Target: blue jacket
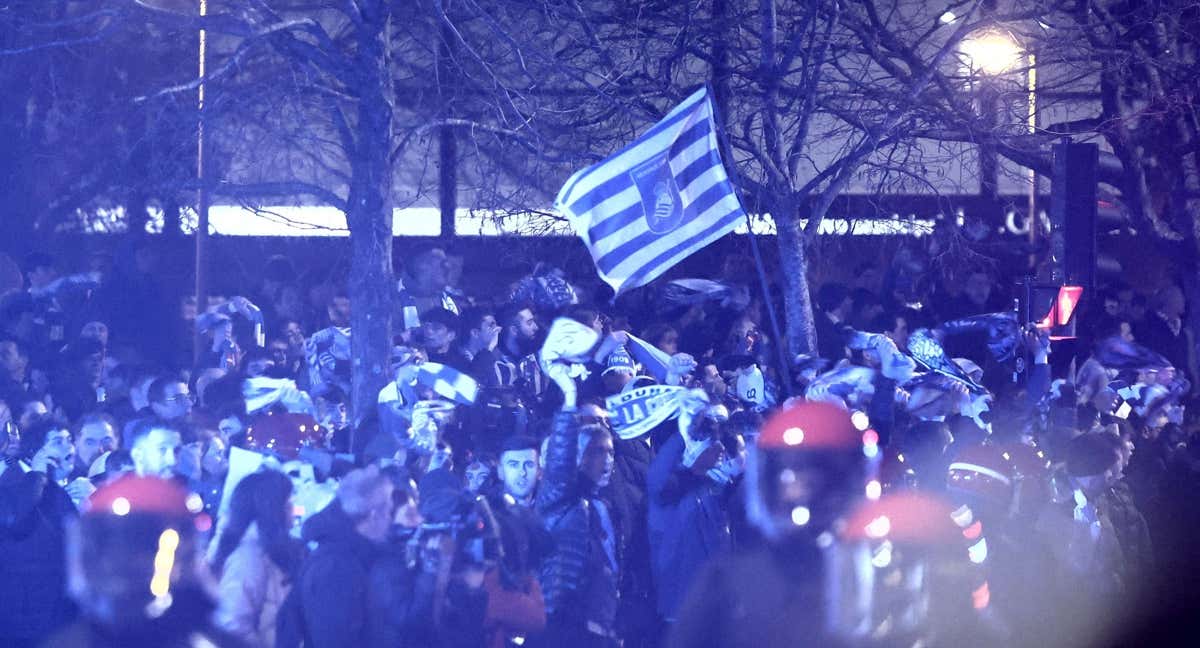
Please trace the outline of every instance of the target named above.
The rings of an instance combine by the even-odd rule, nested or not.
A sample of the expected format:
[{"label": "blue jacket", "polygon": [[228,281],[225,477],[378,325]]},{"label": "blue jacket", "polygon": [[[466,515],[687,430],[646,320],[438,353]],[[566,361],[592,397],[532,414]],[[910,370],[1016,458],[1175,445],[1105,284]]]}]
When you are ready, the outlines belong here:
[{"label": "blue jacket", "polygon": [[705,476],[698,476],[682,464],[685,446],[682,436],[677,434],[666,441],[651,464],[647,480],[649,507],[649,534],[659,613],[668,619],[673,619],[694,577],[711,557],[731,548],[730,524],[724,496],[725,487],[717,484]]}]

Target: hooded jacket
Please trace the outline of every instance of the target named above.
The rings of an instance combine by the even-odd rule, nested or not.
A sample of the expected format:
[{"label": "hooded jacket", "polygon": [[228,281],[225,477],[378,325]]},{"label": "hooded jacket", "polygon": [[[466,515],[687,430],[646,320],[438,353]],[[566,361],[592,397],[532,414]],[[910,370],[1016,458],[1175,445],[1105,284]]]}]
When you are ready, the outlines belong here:
[{"label": "hooded jacket", "polygon": [[303,626],[304,645],[308,648],[347,648],[369,645],[367,624],[369,572],[380,551],[376,545],[356,531],[354,522],[335,501],[305,522],[302,531],[303,541],[317,544],[317,548],[303,566],[295,585]]},{"label": "hooded jacket", "polygon": [[670,620],[674,618],[692,580],[709,559],[732,548],[730,521],[725,509],[723,488],[705,476],[697,476],[683,464],[685,445],[682,435],[676,434],[666,442],[652,463],[647,478],[649,509],[649,535],[659,613]]}]

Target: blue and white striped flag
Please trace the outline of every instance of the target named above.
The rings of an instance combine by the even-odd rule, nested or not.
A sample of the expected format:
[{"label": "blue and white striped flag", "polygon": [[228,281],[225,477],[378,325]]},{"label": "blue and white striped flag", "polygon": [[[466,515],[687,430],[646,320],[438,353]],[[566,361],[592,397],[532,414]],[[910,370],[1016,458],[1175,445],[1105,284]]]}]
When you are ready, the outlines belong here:
[{"label": "blue and white striped flag", "polygon": [[656,347],[630,333],[627,347],[630,353],[642,366],[645,372],[652,376],[660,382],[666,382],[671,366],[671,357]]},{"label": "blue and white striped flag", "polygon": [[713,106],[706,88],[701,88],[623,150],[594,165],[574,173],[558,194],[555,204],[589,248],[600,275],[618,294],[646,284],[685,258],[734,229],[746,217],[720,158]]},{"label": "blue and white striped flag", "polygon": [[461,404],[470,405],[476,401],[479,389],[477,381],[454,368],[436,362],[425,362],[418,366],[417,382],[432,389],[438,395]]}]

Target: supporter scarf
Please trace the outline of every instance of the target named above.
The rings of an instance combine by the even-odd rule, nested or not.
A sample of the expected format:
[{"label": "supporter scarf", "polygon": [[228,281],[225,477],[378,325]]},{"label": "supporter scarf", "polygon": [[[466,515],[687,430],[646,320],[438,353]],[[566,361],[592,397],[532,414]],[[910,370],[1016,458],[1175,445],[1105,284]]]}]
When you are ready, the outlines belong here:
[{"label": "supporter scarf", "polygon": [[901,352],[890,338],[882,334],[854,331],[848,343],[849,348],[857,350],[873,351],[879,356],[881,373],[886,377],[899,383],[906,382],[912,378],[916,367],[914,360]]},{"label": "supporter scarf", "polygon": [[586,377],[587,371],[583,364],[587,359],[590,352],[599,340],[599,334],[592,328],[569,318],[556,318],[552,324],[538,357],[538,361],[542,370],[549,376],[562,370],[554,368],[561,361],[566,364],[568,373],[573,378]]},{"label": "supporter scarf", "polygon": [[635,439],[642,436],[663,422],[679,415],[682,402],[681,396],[689,390],[682,387],[659,385],[649,385],[611,396],[606,399],[606,406],[611,415],[611,424],[618,437],[625,440]]},{"label": "supporter scarf", "polygon": [[351,357],[350,328],[328,327],[313,334],[306,343],[306,361],[309,369],[311,392],[315,395],[324,394],[332,386],[339,386],[345,393],[350,394],[350,361]]},{"label": "supporter scarf", "polygon": [[245,400],[247,413],[251,414],[265,409],[276,404],[282,404],[289,412],[315,414],[315,409],[308,394],[298,389],[293,380],[259,376],[246,379],[242,384],[242,393]]}]

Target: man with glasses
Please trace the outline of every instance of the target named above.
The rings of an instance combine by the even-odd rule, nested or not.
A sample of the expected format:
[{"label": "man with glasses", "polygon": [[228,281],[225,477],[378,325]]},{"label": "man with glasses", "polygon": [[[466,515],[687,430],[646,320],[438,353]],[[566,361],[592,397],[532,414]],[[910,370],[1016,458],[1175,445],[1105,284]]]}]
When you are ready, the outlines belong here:
[{"label": "man with glasses", "polygon": [[186,383],[173,376],[164,376],[157,379],[151,384],[148,394],[151,408],[155,416],[162,421],[173,424],[184,423],[189,419],[194,401]]}]

